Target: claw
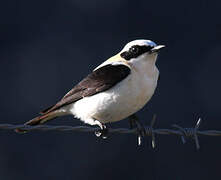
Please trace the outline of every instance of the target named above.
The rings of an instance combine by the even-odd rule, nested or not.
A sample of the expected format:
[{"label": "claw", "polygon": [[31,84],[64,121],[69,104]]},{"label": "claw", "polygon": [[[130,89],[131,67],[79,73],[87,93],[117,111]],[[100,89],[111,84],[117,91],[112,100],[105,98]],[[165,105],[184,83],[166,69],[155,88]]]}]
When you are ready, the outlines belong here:
[{"label": "claw", "polygon": [[100,137],[104,139],[106,139],[108,136],[108,128],[105,127],[105,128],[97,130],[96,132],[95,130],[95,135],[98,137]]},{"label": "claw", "polygon": [[108,129],[105,125],[100,122],[96,120],[95,119],[96,124],[101,128],[99,130],[95,131],[95,135],[98,137],[100,137],[104,139],[106,139],[108,136]]}]

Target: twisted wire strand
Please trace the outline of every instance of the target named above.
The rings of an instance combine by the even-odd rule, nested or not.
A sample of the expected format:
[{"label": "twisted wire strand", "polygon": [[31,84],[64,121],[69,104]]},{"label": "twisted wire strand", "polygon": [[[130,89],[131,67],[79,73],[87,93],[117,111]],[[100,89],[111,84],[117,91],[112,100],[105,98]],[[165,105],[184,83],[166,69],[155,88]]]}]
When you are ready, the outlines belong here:
[{"label": "twisted wire strand", "polygon": [[[221,136],[221,131],[217,130],[199,130],[199,127],[201,123],[201,119],[198,120],[194,128],[184,128],[178,125],[173,125],[174,129],[162,129],[158,128],[158,129],[153,127],[155,122],[156,117],[153,117],[150,126],[145,126],[143,127],[145,131],[145,135],[148,136],[152,137],[152,147],[154,148],[156,143],[155,142],[156,138],[155,137],[156,134],[161,135],[175,135],[180,136],[183,143],[185,144],[187,138],[193,138],[195,142],[197,150],[198,149],[200,148],[198,135],[211,136]],[[4,124],[0,124],[0,130],[14,130],[18,129],[30,131],[38,130],[41,131],[63,131],[90,132],[88,133],[94,132],[99,130],[99,128],[90,127],[86,126],[64,126],[44,125],[40,125],[32,126],[24,125]],[[118,129],[109,128],[107,133],[122,134],[138,134],[138,130],[137,129],[117,128]]]}]

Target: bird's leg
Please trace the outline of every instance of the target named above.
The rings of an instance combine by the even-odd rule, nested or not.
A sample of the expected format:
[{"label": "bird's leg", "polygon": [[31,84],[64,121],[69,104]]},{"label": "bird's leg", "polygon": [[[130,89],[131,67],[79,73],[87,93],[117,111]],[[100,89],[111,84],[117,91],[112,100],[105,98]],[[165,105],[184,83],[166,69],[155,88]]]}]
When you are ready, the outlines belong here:
[{"label": "bird's leg", "polygon": [[96,125],[97,125],[101,128],[99,130],[95,132],[95,135],[98,137],[103,137],[101,138],[106,139],[108,134],[108,128],[103,124],[97,120],[95,120]]},{"label": "bird's leg", "polygon": [[136,118],[132,117],[136,115],[132,115],[128,117],[129,121],[130,130],[131,129],[132,129],[136,127],[135,119]]},{"label": "bird's leg", "polygon": [[130,128],[132,129],[136,126],[138,133],[138,145],[141,145],[141,138],[145,136],[146,132],[145,128],[144,127],[140,121],[139,121],[138,117],[134,114],[130,116],[129,117]]}]

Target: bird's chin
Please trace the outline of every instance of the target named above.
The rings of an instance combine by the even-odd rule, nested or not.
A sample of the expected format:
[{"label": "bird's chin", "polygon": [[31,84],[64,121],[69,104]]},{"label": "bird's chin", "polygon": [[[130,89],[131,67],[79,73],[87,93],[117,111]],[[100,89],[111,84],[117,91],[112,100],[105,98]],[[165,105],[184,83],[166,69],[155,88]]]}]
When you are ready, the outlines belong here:
[{"label": "bird's chin", "polygon": [[158,52],[152,52],[148,54],[148,58],[151,59],[156,59],[158,55]]},{"label": "bird's chin", "polygon": [[151,64],[155,64],[155,63],[157,59],[158,53],[157,52],[153,52],[155,53],[148,54],[147,61],[148,62]]},{"label": "bird's chin", "polygon": [[159,53],[157,52],[149,52],[149,55],[157,55]]}]

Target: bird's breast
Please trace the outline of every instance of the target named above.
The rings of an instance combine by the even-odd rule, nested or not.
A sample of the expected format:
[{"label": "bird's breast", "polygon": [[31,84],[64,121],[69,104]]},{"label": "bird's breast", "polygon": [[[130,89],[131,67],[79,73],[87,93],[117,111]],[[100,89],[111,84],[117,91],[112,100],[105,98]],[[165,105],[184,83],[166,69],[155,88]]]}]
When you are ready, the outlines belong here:
[{"label": "bird's breast", "polygon": [[130,99],[130,104],[132,104],[134,109],[138,110],[140,109],[149,101],[153,94],[155,90],[157,84],[158,76],[159,73],[157,69],[154,69],[152,73],[151,71],[151,74],[146,72],[147,71],[135,71],[130,75],[132,75],[130,79],[128,80],[130,81],[128,84],[130,91],[128,95],[129,97],[130,95],[129,101]]},{"label": "bird's breast", "polygon": [[157,84],[158,74],[158,70],[151,76],[144,72],[140,71],[136,71],[132,69],[130,74],[123,80],[108,90],[89,97],[86,97],[73,104],[72,111],[74,115],[84,121],[87,119],[95,119],[103,123],[118,121],[123,119],[129,116],[139,110],[149,101],[153,94],[155,90]]}]

